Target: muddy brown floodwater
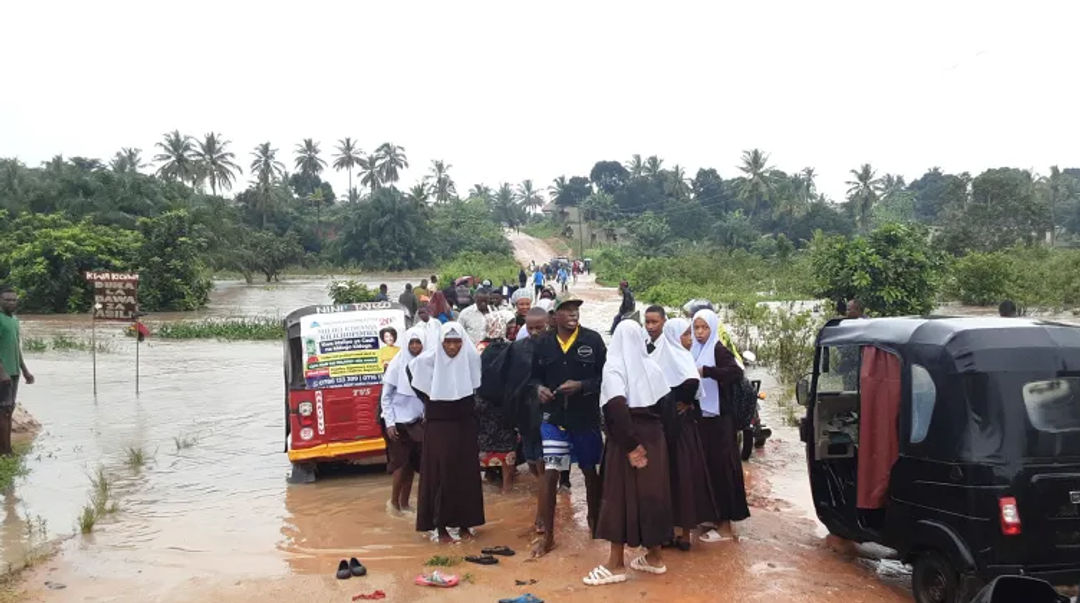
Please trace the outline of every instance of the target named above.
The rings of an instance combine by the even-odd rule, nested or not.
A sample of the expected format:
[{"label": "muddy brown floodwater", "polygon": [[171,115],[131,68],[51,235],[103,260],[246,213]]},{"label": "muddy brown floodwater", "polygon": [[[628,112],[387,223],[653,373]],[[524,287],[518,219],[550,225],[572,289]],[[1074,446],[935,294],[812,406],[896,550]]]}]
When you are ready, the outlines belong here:
[{"label": "muddy brown floodwater", "polygon": [[[632,575],[627,584],[586,588],[580,578],[606,556],[606,543],[587,539],[581,478],[575,473],[572,494],[559,494],[557,549],[542,561],[527,561],[536,492],[534,481],[523,471],[513,492],[505,496],[485,484],[486,523],[474,545],[436,545],[414,531],[412,522],[385,514],[391,481],[377,468],[343,468],[311,485],[286,485],[289,464],[283,450],[281,349],[279,344],[151,340],[141,348],[142,392],[134,395],[134,343],[113,326],[97,332],[115,351],[98,355],[98,396],[92,394],[90,354],[48,352],[27,357],[39,383],[21,390],[23,403],[44,425],[28,461],[30,472],[4,495],[0,542],[4,561],[18,565],[39,531],[62,540],[58,554],[23,575],[27,601],[349,601],[353,595],[381,588],[390,600],[491,601],[529,591],[549,601],[667,600],[672,601],[909,601],[902,566],[867,560],[875,555],[830,541],[813,516],[801,447],[794,429],[784,428],[745,465],[753,516],[738,526],[739,542],[696,544],[690,553],[665,553],[670,572],[663,576]],[[219,282],[205,316],[281,315],[300,305],[326,302],[326,279],[292,279],[269,286]],[[411,583],[431,555],[463,555],[501,543],[520,552],[491,568],[462,564],[451,569],[471,580],[449,591],[424,588]],[[90,476],[100,465],[113,480],[117,511],[99,522],[89,536],[77,533],[76,521],[91,492]],[[584,279],[574,289],[584,299],[583,324],[604,332],[619,302],[617,293]],[[26,337],[49,337],[57,331],[90,335],[85,317],[24,317]],[[369,577],[338,581],[332,576],[339,560],[356,555],[369,567]],[[553,255],[544,243],[521,235],[511,235],[522,259],[545,260]],[[127,448],[142,448],[150,457],[140,470],[126,464]],[[406,281],[398,275],[393,279],[366,278],[369,283],[387,282],[395,295]],[[781,422],[772,404],[765,403],[766,420],[776,426]],[[178,450],[176,439],[191,445]],[[537,582],[519,587],[514,580]]]}]

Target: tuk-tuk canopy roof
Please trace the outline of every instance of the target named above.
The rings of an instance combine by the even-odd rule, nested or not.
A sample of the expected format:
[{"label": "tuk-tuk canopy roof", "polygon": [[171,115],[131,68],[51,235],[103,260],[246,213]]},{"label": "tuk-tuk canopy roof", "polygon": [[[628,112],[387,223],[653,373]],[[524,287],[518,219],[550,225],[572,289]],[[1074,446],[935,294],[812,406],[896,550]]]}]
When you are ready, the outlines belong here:
[{"label": "tuk-tuk canopy roof", "polygon": [[849,345],[875,345],[898,352],[906,359],[949,372],[987,372],[1054,369],[1071,371],[1080,370],[1080,327],[1063,323],[1017,318],[981,317],[938,317],[934,316],[863,319],[836,319],[829,322],[818,335],[818,344],[826,346]]},{"label": "tuk-tuk canopy roof", "polygon": [[302,318],[315,314],[326,314],[355,311],[386,310],[391,310],[395,309],[403,311],[408,318],[409,312],[405,307],[398,303],[386,301],[387,302],[367,302],[347,304],[330,304],[306,306],[295,310],[288,314],[284,319],[286,331],[299,324]]}]

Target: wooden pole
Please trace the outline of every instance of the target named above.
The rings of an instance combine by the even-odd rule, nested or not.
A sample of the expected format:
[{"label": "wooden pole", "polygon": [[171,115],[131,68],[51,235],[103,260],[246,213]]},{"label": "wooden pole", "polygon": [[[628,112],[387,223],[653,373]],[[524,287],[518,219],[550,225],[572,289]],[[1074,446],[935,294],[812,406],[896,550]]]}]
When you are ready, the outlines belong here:
[{"label": "wooden pole", "polygon": [[96,312],[96,307],[92,309],[92,360],[93,384],[93,393],[96,399],[97,393],[96,359],[96,318],[94,315]]}]

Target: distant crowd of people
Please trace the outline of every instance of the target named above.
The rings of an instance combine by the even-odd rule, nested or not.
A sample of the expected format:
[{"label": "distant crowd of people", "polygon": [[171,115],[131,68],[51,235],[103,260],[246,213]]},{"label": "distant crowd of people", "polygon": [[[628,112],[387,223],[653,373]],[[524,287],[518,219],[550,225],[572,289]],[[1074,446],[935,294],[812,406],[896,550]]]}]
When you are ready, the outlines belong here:
[{"label": "distant crowd of people", "polygon": [[[582,578],[587,585],[597,586],[625,581],[624,546],[646,549],[629,563],[630,569],[655,575],[667,572],[661,547],[690,548],[693,533],[705,544],[733,539],[731,523],[749,516],[735,426],[732,389],[743,379],[743,362],[715,311],[703,309],[686,318],[669,318],[662,307],[650,306],[639,323],[628,283],[622,283],[623,304],[614,323],[609,346],[599,333],[580,324],[581,299],[555,292],[549,281],[550,268],[531,266],[532,280],[523,267],[516,288],[483,281],[465,297],[457,285],[438,291],[435,277],[407,289],[398,300],[416,317],[399,352],[386,366],[381,404],[393,482],[389,513],[416,513],[416,529],[441,542],[470,539],[485,520],[482,485],[485,474],[508,491],[521,464],[539,481],[532,557],[545,556],[555,545],[555,505],[559,488],[568,488],[569,469],[576,462],[583,478],[591,536],[611,542],[609,557]],[[574,261],[554,270],[554,282],[561,285],[588,266]],[[420,475],[416,509],[409,506],[411,486],[416,472]]]}]

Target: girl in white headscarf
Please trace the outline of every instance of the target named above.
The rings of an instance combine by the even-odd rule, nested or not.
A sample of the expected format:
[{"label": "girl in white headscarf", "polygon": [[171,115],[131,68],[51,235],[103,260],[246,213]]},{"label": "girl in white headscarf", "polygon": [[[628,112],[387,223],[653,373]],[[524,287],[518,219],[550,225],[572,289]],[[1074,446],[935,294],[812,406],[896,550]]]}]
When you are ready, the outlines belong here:
[{"label": "girl in white headscarf", "polygon": [[691,351],[702,379],[702,396],[700,400],[702,415],[698,425],[717,510],[721,524],[719,532],[715,528],[701,537],[704,542],[711,542],[734,538],[730,522],[746,519],[749,515],[740,455],[737,444],[732,397],[733,387],[745,377],[737,355],[725,344],[724,330],[715,312],[704,308],[694,315],[692,326],[694,341]]},{"label": "girl in white headscarf", "polygon": [[594,536],[611,542],[608,562],[593,569],[583,580],[586,585],[597,586],[626,581],[623,553],[625,546],[646,548],[648,552],[629,563],[631,568],[645,573],[662,574],[667,571],[661,556],[661,545],[669,539],[672,527],[668,451],[657,404],[670,392],[662,368],[647,354],[644,330],[634,321],[623,321],[617,326],[608,350],[602,376],[601,397],[608,435],[603,466],[602,498]]},{"label": "girl in white headscarf", "polygon": [[474,406],[474,394],[481,382],[481,359],[460,323],[450,321],[442,325],[439,345],[415,358],[408,365],[412,387],[424,404],[425,427],[422,453],[416,530],[429,532],[434,530],[440,542],[450,542],[452,538],[447,528],[458,528],[462,539],[472,538],[470,528],[485,523],[480,474],[478,470],[478,432]]},{"label": "girl in white headscarf", "polygon": [[700,377],[693,356],[682,346],[681,337],[690,327],[690,321],[683,318],[670,318],[664,323],[663,332],[654,343],[655,349],[651,354],[663,371],[667,384],[671,389],[664,416],[669,417],[666,434],[670,451],[673,521],[676,531],[673,546],[683,551],[690,550],[691,531],[701,524],[719,521],[698,427],[700,415]]},{"label": "girl in white headscarf", "polygon": [[411,387],[406,370],[409,363],[423,351],[427,328],[419,323],[405,332],[405,346],[390,362],[383,376],[381,400],[382,415],[386,432],[388,460],[388,471],[393,476],[391,497],[386,508],[391,514],[399,515],[403,512],[416,512],[408,505],[414,475],[420,468],[423,434],[423,403]]}]

